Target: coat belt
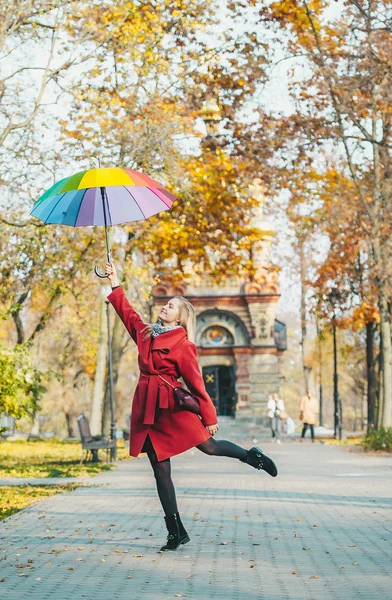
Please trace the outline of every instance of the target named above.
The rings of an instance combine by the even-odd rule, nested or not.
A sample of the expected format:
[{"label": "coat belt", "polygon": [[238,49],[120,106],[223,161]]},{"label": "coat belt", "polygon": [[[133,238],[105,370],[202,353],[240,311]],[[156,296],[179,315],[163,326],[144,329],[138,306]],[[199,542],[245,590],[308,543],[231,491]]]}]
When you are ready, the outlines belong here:
[{"label": "coat belt", "polygon": [[161,375],[169,380],[173,378],[177,379],[177,375],[156,371],[145,372],[141,370],[140,377],[149,379],[147,384],[144,398],[145,402],[145,409],[143,423],[145,425],[151,425],[155,423],[155,416],[157,405],[157,400],[159,396],[159,408],[164,409],[169,409],[169,389],[167,394],[160,394],[159,390],[161,379],[157,376]]}]

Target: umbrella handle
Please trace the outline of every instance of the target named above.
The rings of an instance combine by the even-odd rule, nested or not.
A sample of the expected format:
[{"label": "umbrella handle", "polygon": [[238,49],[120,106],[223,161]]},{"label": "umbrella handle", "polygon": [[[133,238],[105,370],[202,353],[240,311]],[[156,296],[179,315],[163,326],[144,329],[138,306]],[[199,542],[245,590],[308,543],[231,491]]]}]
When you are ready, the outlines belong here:
[{"label": "umbrella handle", "polygon": [[108,276],[109,275],[105,273],[105,274],[100,273],[97,266],[95,266],[94,269],[95,274],[100,278],[107,278]]}]

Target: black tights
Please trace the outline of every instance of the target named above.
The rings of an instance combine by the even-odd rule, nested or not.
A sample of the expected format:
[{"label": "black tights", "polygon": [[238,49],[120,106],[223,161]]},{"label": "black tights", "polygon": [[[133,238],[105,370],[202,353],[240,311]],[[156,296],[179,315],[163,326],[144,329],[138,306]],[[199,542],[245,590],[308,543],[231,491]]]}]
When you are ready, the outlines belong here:
[{"label": "black tights", "polygon": [[[163,509],[166,516],[173,515],[178,511],[175,490],[171,476],[171,467],[170,458],[159,462],[149,436],[147,436],[143,449],[147,454],[154,472],[158,494]],[[230,457],[245,461],[247,455],[247,451],[241,447],[229,441],[223,440],[216,440],[210,438],[197,446],[197,448],[204,453],[209,455]]]},{"label": "black tights", "polygon": [[314,426],[315,425],[311,424],[304,423],[302,432],[301,437],[302,438],[304,438],[308,427],[310,428],[311,436],[312,440],[316,439],[315,438],[314,431]]},{"label": "black tights", "polygon": [[167,516],[175,514],[178,511],[177,506],[175,490],[171,477],[171,467],[170,458],[160,461],[159,462],[149,436],[147,437],[143,448],[143,452],[147,452],[154,474],[158,495],[165,514]]}]

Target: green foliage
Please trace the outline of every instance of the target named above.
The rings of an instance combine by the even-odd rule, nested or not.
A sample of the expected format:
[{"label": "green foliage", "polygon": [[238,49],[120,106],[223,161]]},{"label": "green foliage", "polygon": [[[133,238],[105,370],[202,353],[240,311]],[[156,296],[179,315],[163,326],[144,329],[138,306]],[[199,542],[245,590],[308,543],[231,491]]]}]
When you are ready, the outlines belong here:
[{"label": "green foliage", "polygon": [[[0,478],[9,477],[15,478],[32,477],[90,477],[114,467],[114,463],[100,462],[96,463],[90,462],[80,464],[81,452],[81,446],[80,442],[71,443],[54,440],[44,441],[6,441],[0,445]],[[129,453],[119,439],[118,446],[118,459],[129,458]],[[99,455],[101,460],[107,455],[102,451]]]},{"label": "green foliage", "polygon": [[81,485],[75,484],[63,484],[65,485],[45,486],[32,486],[28,485],[18,486],[4,486],[0,487],[0,520],[8,517],[42,499],[61,493],[72,491]]},{"label": "green foliage", "polygon": [[364,439],[361,445],[367,450],[392,452],[392,428],[382,428],[375,430],[370,431]]},{"label": "green foliage", "polygon": [[4,344],[0,346],[0,413],[5,413],[10,416],[17,418],[30,414],[38,408],[38,404],[42,395],[46,390],[43,384],[45,375],[34,367],[29,348],[24,345],[18,345],[13,349],[9,349]]}]

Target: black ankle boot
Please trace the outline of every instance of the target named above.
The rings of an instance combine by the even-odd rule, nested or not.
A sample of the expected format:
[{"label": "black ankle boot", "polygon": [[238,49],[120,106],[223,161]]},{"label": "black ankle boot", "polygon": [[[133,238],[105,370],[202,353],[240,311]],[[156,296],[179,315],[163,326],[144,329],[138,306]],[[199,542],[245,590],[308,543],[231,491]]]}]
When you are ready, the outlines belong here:
[{"label": "black ankle boot", "polygon": [[270,476],[275,477],[277,476],[278,472],[277,468],[275,464],[272,459],[265,455],[259,447],[253,447],[247,451],[247,456],[244,462],[257,469],[266,471]]},{"label": "black ankle boot", "polygon": [[168,532],[167,541],[165,545],[160,549],[161,551],[172,550],[176,550],[182,542],[181,541],[179,525],[178,519],[176,514],[168,516],[165,516],[165,521]]},{"label": "black ankle boot", "polygon": [[182,523],[179,513],[177,511],[176,515],[179,527],[180,539],[180,543],[183,544],[190,542],[190,539],[188,534],[183,524]]}]

